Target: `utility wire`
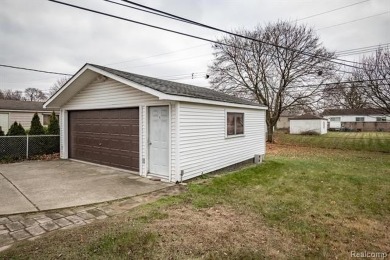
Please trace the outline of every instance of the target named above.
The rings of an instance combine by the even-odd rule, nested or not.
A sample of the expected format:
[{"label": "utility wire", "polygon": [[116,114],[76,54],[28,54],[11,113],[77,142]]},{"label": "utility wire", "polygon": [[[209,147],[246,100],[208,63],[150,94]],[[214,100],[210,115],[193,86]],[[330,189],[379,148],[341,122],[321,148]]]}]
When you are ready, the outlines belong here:
[{"label": "utility wire", "polygon": [[301,21],[307,19],[321,15],[333,12],[339,10],[350,7],[351,6],[352,6],[364,3],[364,2],[368,2],[370,0],[366,0],[352,4],[341,7],[327,11],[320,13],[312,15],[302,18],[301,18],[296,21]]},{"label": "utility wire", "polygon": [[[221,43],[217,41],[197,36],[181,32],[180,32],[165,28],[149,24],[122,17],[94,10],[79,6],[59,1],[53,0],[48,0],[48,1],[64,5],[78,9],[98,14],[125,21],[130,22],[137,24],[144,25],[144,26],[162,30],[165,31],[193,38],[209,42],[216,44],[218,44],[235,48],[239,48],[236,46],[224,43]],[[350,65],[342,64],[344,63],[339,63],[339,64],[355,68],[359,68]],[[324,67],[320,67],[318,68],[322,68]]]},{"label": "utility wire", "polygon": [[383,43],[385,44],[380,44],[368,46],[356,48],[351,49],[347,49],[334,52],[337,53],[335,54],[342,53],[352,51],[364,49],[371,48],[375,48],[375,49],[379,48],[384,47],[390,44],[390,43]]},{"label": "utility wire", "polygon": [[[86,8],[54,0],[48,0],[48,1],[64,5],[78,9],[95,13],[114,18],[134,23],[142,25],[149,27],[166,31],[193,38],[210,42],[223,45],[233,47],[237,47],[235,46],[223,43],[197,36],[185,33],[180,32],[165,28],[145,23],[133,20],[118,16]],[[189,23],[212,29],[231,34],[230,32],[215,28],[192,21],[185,18],[180,17],[172,15],[178,19],[186,20],[184,21]],[[354,66],[334,61],[330,60],[328,61],[333,63],[350,67],[358,69],[362,69],[361,68]],[[268,44],[273,46],[291,50],[289,48],[280,46],[275,44],[269,43],[264,42],[264,44]],[[135,4],[140,6],[144,8],[150,8],[152,11],[163,12],[156,9],[151,8],[135,3]],[[318,58],[320,57],[312,54],[306,54],[301,51],[297,51],[303,54],[307,55]],[[252,40],[258,40],[256,39],[240,35],[236,35],[240,37],[245,37]],[[125,0],[121,0],[129,3],[133,3],[133,2]],[[357,63],[359,62],[354,62],[350,61],[342,60],[348,62]],[[164,12],[164,14],[171,15],[171,14]],[[293,50],[296,51],[298,50]],[[342,59],[337,59],[340,60]]]},{"label": "utility wire", "polygon": [[141,11],[152,14],[163,17],[176,20],[181,21],[183,20],[177,18],[173,18],[167,15],[160,14],[156,12],[154,12],[139,8],[123,4],[113,1],[109,0],[102,0],[104,1],[121,6],[127,7],[135,10]]},{"label": "utility wire", "polygon": [[[118,4],[122,6],[138,10],[143,11],[147,11],[145,12],[155,14],[157,13],[145,10],[139,8],[135,8],[131,6],[117,3],[110,0],[103,0],[111,3]],[[337,70],[338,72],[351,73],[353,72],[351,72],[341,70]],[[226,46],[235,47],[237,47],[233,45],[219,43]],[[178,18],[173,18],[171,19],[182,21],[184,22],[188,22],[183,20],[182,20]],[[167,15],[156,14],[167,18],[172,18],[167,16]],[[198,24],[195,22],[189,22],[187,23],[194,24]],[[146,65],[142,65],[144,66],[139,66],[141,67],[148,66]],[[212,41],[212,43],[217,43],[214,41]],[[323,66],[321,67],[317,67],[320,68],[324,68]],[[347,66],[349,65],[343,64],[341,65],[345,65]],[[152,10],[156,10],[158,9],[154,9]],[[238,49],[242,49],[244,48],[240,48]],[[356,63],[358,62],[354,62],[352,63]],[[207,41],[211,42],[208,40],[207,40]],[[352,61],[347,61],[350,62]],[[54,2],[56,2],[55,0]],[[127,0],[126,2],[128,2]],[[189,19],[188,21],[190,21]],[[229,33],[228,31],[227,33]],[[254,40],[256,40],[255,38]],[[272,56],[271,54],[270,56]],[[355,66],[354,68],[356,68]]]},{"label": "utility wire", "polygon": [[355,22],[366,19],[382,15],[389,13],[390,13],[390,11],[385,12],[380,13],[370,16],[364,17],[359,19],[353,20],[346,22],[330,26],[324,27],[317,29],[317,31],[320,30],[334,27],[343,25]]},{"label": "utility wire", "polygon": [[2,64],[0,64],[0,67],[3,67],[15,69],[24,70],[37,72],[49,74],[61,75],[68,76],[72,76],[72,74],[62,73],[58,72],[48,71],[36,69],[21,67],[8,65]]},{"label": "utility wire", "polygon": [[[311,53],[279,45],[254,38],[243,35],[238,34],[214,27],[204,24],[182,17],[166,12],[137,3],[132,1],[126,0],[120,0],[122,1],[151,11],[160,13],[166,16],[171,16],[168,18],[191,24],[206,28],[220,32],[222,32],[234,36],[250,40],[255,41],[278,48],[281,48],[290,51],[295,52],[312,57],[316,58],[329,59],[329,62],[354,68],[361,69],[361,68],[351,65],[334,61],[332,60],[337,60],[339,61],[352,63],[359,64],[359,62],[355,62],[336,58],[330,59],[327,57],[322,56]],[[48,1],[59,2],[54,0],[50,0]],[[222,44],[219,41],[218,44]]]}]

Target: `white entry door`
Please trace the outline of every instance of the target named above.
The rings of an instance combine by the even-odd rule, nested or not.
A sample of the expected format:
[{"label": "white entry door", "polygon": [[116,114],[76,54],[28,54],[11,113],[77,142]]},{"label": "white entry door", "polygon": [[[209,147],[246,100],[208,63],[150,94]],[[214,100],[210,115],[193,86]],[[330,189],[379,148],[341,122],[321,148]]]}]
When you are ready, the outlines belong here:
[{"label": "white entry door", "polygon": [[149,110],[149,174],[153,176],[159,177],[165,179],[169,179],[169,111],[168,106],[161,106],[157,107],[150,107]]}]

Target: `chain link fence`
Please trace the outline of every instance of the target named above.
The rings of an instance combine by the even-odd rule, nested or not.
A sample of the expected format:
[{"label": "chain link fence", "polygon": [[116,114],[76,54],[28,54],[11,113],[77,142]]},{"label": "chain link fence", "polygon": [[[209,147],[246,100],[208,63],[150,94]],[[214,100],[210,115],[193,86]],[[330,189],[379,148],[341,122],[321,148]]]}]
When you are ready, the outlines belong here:
[{"label": "chain link fence", "polygon": [[0,136],[0,160],[14,160],[27,159],[33,156],[48,154],[59,153],[60,149],[60,139],[59,135],[26,135],[24,136]]}]

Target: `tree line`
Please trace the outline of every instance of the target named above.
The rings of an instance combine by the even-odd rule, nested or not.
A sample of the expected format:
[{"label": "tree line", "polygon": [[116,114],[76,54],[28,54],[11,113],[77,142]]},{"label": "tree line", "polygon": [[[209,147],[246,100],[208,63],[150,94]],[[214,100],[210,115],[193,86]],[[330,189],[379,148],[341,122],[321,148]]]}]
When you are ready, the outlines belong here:
[{"label": "tree line", "polygon": [[19,90],[5,89],[7,90],[0,90],[0,99],[6,100],[10,100],[29,101],[44,102],[60,88],[66,83],[69,78],[68,77],[64,77],[59,79],[50,87],[49,92],[48,94],[37,88],[27,88],[23,91]]}]

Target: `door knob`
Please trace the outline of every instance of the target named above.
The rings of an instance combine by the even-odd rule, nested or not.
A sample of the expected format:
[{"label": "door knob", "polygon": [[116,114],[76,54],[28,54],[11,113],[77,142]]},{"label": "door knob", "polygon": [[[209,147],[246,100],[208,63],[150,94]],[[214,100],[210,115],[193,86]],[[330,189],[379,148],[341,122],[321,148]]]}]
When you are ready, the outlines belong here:
[{"label": "door knob", "polygon": [[99,146],[103,145],[101,144],[103,143],[99,143]]}]

